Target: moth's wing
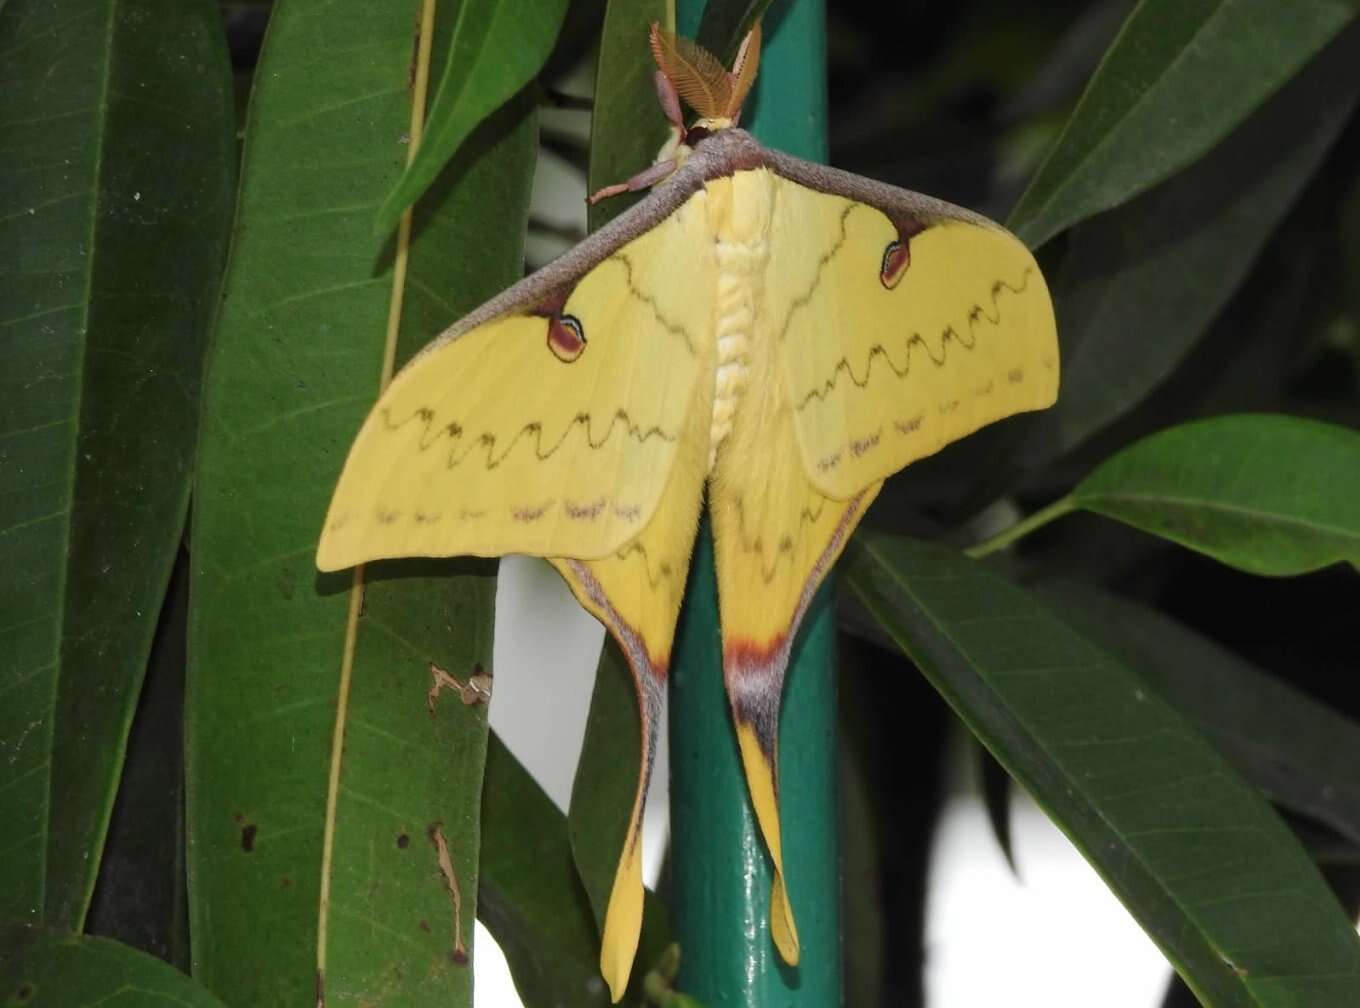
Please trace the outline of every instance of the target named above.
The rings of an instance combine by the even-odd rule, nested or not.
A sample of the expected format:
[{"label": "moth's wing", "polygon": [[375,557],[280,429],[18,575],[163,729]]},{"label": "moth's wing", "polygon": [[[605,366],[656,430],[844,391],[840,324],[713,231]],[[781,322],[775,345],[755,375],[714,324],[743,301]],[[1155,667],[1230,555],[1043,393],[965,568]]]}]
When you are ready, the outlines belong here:
[{"label": "moth's wing", "polygon": [[750,362],[752,374],[728,435],[719,448],[709,488],[722,633],[724,680],[735,722],[740,752],[758,822],[772,859],[775,875],[771,897],[772,937],[783,958],[792,965],[799,960],[799,945],[784,873],[778,806],[777,732],[784,677],[793,640],[806,607],[881,484],[873,482],[847,500],[832,500],[811,483],[800,462],[793,414],[778,376],[778,363],[762,335],[759,319]]},{"label": "moth's wing", "polygon": [[383,557],[521,554],[597,558],[608,556],[643,531],[656,512],[678,451],[711,322],[711,304],[692,292],[713,289],[712,259],[702,196],[660,191],[561,258],[472,314],[415,357],[392,381],[364,423],[352,446],[330,506],[318,552],[318,567],[328,571]]},{"label": "moth's wing", "polygon": [[774,153],[771,165],[778,175],[766,285],[766,313],[793,412],[804,469],[820,491],[841,500],[996,419],[1052,405],[1058,390],[1058,350],[1053,310],[1044,278],[1026,246],[997,224],[944,202]]},{"label": "moth's wing", "polygon": [[696,531],[708,454],[712,380],[695,382],[692,406],[663,497],[663,503],[641,534],[615,553],[598,560],[556,559],[552,561],[584,606],[603,622],[621,646],[632,672],[638,696],[643,759],[636,788],[625,845],[618,864],[603,927],[600,967],[616,1003],[625,991],[639,940],[644,897],[641,873],[641,826],[645,794],[655,757],[657,732],[674,634]]}]

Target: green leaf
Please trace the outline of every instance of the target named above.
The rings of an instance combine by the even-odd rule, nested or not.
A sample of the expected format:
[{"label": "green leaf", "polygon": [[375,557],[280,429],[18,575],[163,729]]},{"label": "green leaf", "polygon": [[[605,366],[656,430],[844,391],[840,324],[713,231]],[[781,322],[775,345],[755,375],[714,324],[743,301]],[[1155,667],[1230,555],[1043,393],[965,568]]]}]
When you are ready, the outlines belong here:
[{"label": "green leaf", "polygon": [[1071,233],[1062,267],[1053,278],[1062,360],[1062,389],[1056,405],[1033,419],[1022,454],[1031,466],[1062,454],[1142,401],[1172,373],[1246,279],[1254,262],[1349,120],[1360,91],[1360,29],[1347,32],[1208,155],[1187,170],[1117,210],[1080,225]]},{"label": "green leaf", "polygon": [[1072,491],[1066,503],[1116,519],[1208,555],[1224,563],[1252,573],[1268,575],[1298,575],[1339,561],[1360,562],[1360,433],[1330,424],[1291,416],[1247,414],[1214,418],[1180,425],[1145,438],[1102,463]]},{"label": "green leaf", "polygon": [[0,347],[7,373],[0,381],[0,670],[0,757],[0,915],[79,929],[89,903],[131,720],[186,511],[204,349],[227,239],[235,155],[229,69],[217,4],[205,0],[85,0],[57,5],[40,0],[12,0],[0,9],[0,44],[5,66],[0,108]]},{"label": "green leaf", "polygon": [[979,746],[976,751],[978,784],[993,837],[1011,872],[1019,879],[1020,875],[1014,851],[1010,803],[1012,790],[1012,782],[1004,767],[983,747]]},{"label": "green leaf", "polygon": [[189,1008],[226,1008],[195,981],[156,958],[109,939],[68,934],[59,929],[9,924],[0,927],[0,996],[6,1005],[25,1008],[140,1008],[151,1004]]},{"label": "green leaf", "polygon": [[[588,192],[624,181],[652,164],[669,134],[669,127],[657,101],[653,78],[656,67],[648,47],[649,27],[653,21],[668,25],[667,0],[616,0],[608,5],[600,40],[595,86],[588,182]],[[614,195],[588,208],[589,229],[593,232],[643,198],[644,193]]]},{"label": "green leaf", "polygon": [[569,836],[575,862],[601,932],[619,858],[624,848],[642,760],[637,692],[627,661],[613,637],[607,634],[597,669],[591,704],[573,786],[568,817]]},{"label": "green leaf", "polygon": [[[840,857],[845,1005],[849,1008],[871,1008],[884,1004],[885,896],[876,796],[861,754],[847,737],[848,720],[842,698],[839,739],[839,769],[838,780]],[[845,647],[840,649],[837,672],[841,684],[862,676],[847,672]]]},{"label": "green leaf", "polygon": [[111,817],[102,860],[84,931],[89,934],[111,938],[161,958],[187,973],[190,968],[185,860],[183,721],[188,600],[188,557],[182,551],[177,560],[130,733],[117,797]]},{"label": "green leaf", "polygon": [[1243,776],[1278,805],[1321,822],[1360,846],[1360,783],[1355,780],[1355,767],[1360,765],[1360,725],[1161,613],[1090,586],[1056,585],[1042,591],[1067,623],[1124,663],[1196,724]]},{"label": "green leaf", "polygon": [[[411,561],[371,565],[354,624],[350,574],[318,576],[313,557],[325,510],[351,440],[377,392],[395,283],[391,248],[374,257],[371,226],[379,205],[403,168],[411,110],[408,77],[416,2],[397,7],[354,0],[285,0],[275,5],[253,95],[237,231],[207,387],[194,525],[190,665],[186,712],[191,936],[197,974],[210,989],[237,1005],[313,1003],[318,985],[402,1006],[468,1004],[472,972],[456,955],[459,937],[470,944],[476,896],[485,710],[444,689],[427,705],[435,664],[460,681],[489,663],[494,583],[486,561]],[[536,135],[527,94],[482,123],[416,208],[396,355],[402,362],[434,334],[519,275]],[[435,59],[447,51],[455,20],[451,11],[434,24]],[[442,836],[459,895],[439,863]]]},{"label": "green leaf", "polygon": [[771,4],[771,0],[739,0],[732,3],[714,3],[706,5],[696,40],[702,46],[717,56],[724,65],[730,68],[743,39],[754,23],[763,18]]},{"label": "green leaf", "polygon": [[[612,636],[606,635],[598,667],[566,824],[579,884],[588,898],[593,918],[592,946],[594,971],[598,974],[599,940],[618,862],[624,846],[641,763],[642,751],[636,688],[625,658]],[[643,927],[627,999],[636,1002],[641,996],[641,986],[648,966],[663,955],[671,939],[666,909],[650,890],[644,894]]]},{"label": "green leaf", "polygon": [[417,152],[383,202],[376,221],[379,234],[388,234],[397,224],[402,212],[426,191],[478,125],[532,81],[549,57],[567,9],[567,0],[518,0],[512,4],[497,0],[460,0],[451,38],[443,64],[443,74],[428,113],[424,136]]},{"label": "green leaf", "polygon": [[[599,972],[599,938],[589,900],[578,879],[565,818],[494,734],[488,747],[482,813],[484,825],[479,915],[505,953],[521,998],[527,1005],[602,1006],[609,1004],[609,993]],[[647,927],[654,926],[650,912],[644,919]]]},{"label": "green leaf", "polygon": [[1284,4],[1269,0],[1142,0],[1127,20],[1084,93],[1067,126],[1009,218],[1012,228],[1033,248],[1082,219],[1123,203],[1190,164],[1219,142],[1312,58],[1357,13],[1354,0],[1305,0]]},{"label": "green leaf", "polygon": [[969,726],[1059,825],[1153,938],[1206,1006],[1330,1008],[1360,1000],[1360,941],[1312,863],[1269,806],[1233,772],[1213,747],[1123,665],[1072,630],[1033,597],[985,567],[943,547],[887,536],[860,534],[847,552],[846,581]]},{"label": "green leaf", "polygon": [[[507,956],[518,991],[527,1005],[600,1006],[609,1004],[609,993],[599,972],[599,934],[597,920],[578,871],[579,848],[572,847],[582,828],[564,818],[527,772],[493,734],[488,748],[482,813],[484,826],[479,914]],[[664,904],[649,891],[645,897],[643,925],[634,977],[623,1003],[631,1006],[642,1003],[642,982],[647,969],[662,957],[671,940]],[[618,854],[615,846],[602,849],[599,864]],[[611,881],[614,862],[608,864]],[[593,723],[597,704],[592,706]]]}]

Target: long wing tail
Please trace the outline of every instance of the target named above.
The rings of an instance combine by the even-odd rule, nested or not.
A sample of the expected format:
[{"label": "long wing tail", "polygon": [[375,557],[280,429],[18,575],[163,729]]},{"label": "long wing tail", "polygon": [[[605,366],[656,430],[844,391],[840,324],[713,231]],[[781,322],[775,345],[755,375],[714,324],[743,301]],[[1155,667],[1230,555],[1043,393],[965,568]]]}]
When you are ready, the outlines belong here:
[{"label": "long wing tail", "polygon": [[599,618],[618,642],[630,666],[638,696],[643,756],[626,839],[616,873],[602,933],[601,970],[616,1003],[624,994],[636,952],[642,920],[641,825],[645,794],[655,756],[657,731],[673,640],[697,527],[707,453],[711,390],[699,388],[665,493],[666,506],[658,511],[641,535],[611,556],[598,560],[552,559],[583,606]]},{"label": "long wing tail", "polygon": [[881,484],[877,483],[846,501],[831,500],[816,490],[802,471],[788,409],[765,412],[756,404],[745,423],[738,422],[734,442],[723,448],[710,489],[723,643],[724,680],[735,723],[738,743],[756,814],[775,868],[771,904],[772,937],[783,958],[792,965],[799,961],[799,944],[784,873],[778,809],[778,723],[785,674],[797,628],[813,596]]}]

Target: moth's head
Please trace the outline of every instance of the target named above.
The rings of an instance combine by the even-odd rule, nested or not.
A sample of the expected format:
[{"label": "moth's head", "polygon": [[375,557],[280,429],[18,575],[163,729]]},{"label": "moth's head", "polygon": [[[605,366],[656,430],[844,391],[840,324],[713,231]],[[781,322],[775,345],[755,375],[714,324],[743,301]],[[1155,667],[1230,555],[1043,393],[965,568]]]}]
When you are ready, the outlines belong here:
[{"label": "moth's head", "polygon": [[743,40],[729,72],[715,56],[694,42],[663,29],[656,23],[651,25],[650,46],[660,73],[669,83],[671,88],[700,116],[687,132],[684,141],[691,148],[709,134],[737,125],[741,108],[754,82],[760,54],[760,23],[756,22]]}]

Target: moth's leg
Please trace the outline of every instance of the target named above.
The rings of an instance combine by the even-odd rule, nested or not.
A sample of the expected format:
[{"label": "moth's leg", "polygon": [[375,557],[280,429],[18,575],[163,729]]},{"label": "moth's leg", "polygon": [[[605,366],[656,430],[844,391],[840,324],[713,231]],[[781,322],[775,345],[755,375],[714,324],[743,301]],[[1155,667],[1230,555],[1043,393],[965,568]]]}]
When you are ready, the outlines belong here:
[{"label": "moth's leg", "polygon": [[635,192],[652,186],[669,176],[677,167],[676,160],[668,160],[651,165],[624,182],[603,187],[589,196],[588,201],[592,206],[606,198],[626,192]]},{"label": "moth's leg", "polygon": [[654,185],[670,175],[679,165],[678,153],[686,133],[679,97],[674,85],[666,74],[658,70],[654,72],[654,83],[659,104],[670,125],[671,135],[661,149],[654,164],[645,169],[626,181],[604,187],[589,196],[589,203],[593,205],[606,198],[626,192],[638,191]]}]

